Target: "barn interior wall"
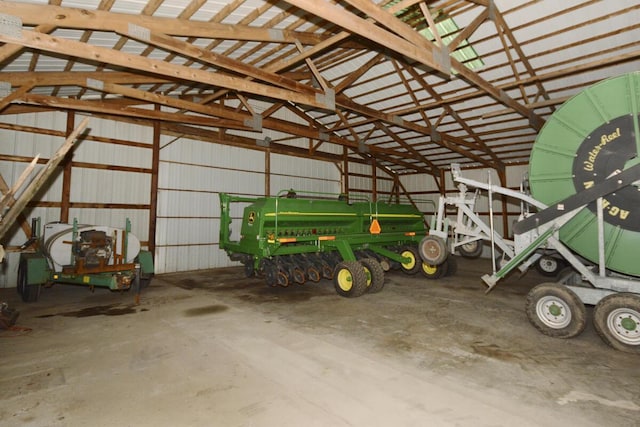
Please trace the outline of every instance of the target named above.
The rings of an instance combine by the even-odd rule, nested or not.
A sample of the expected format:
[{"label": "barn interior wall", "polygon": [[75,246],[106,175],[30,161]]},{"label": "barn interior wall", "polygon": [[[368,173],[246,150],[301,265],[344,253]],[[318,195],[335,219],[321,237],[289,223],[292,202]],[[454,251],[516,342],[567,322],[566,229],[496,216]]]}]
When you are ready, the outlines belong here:
[{"label": "barn interior wall", "polygon": [[[155,253],[156,273],[162,273],[214,268],[235,265],[218,246],[220,211],[218,193],[223,192],[245,196],[258,197],[292,188],[298,191],[337,194],[348,188],[350,193],[371,200],[375,191],[378,201],[398,200],[402,203],[413,203],[424,212],[428,222],[436,207],[440,191],[433,176],[419,174],[399,176],[398,183],[384,171],[364,163],[349,163],[347,183],[341,173],[342,166],[325,161],[294,157],[171,136],[161,136],[160,141],[160,157],[156,220]],[[135,233],[146,247],[149,236],[153,128],[91,117],[88,134],[94,139],[83,139],[75,148],[71,183],[69,219],[77,218],[80,223],[122,227],[128,217]],[[68,114],[59,112],[3,116],[6,125],[0,131],[0,136],[4,142],[0,147],[0,173],[10,186],[27,166],[27,160],[38,154],[46,161],[63,142]],[[27,219],[39,217],[43,223],[61,220],[62,174],[58,173],[46,184],[23,214]],[[15,287],[18,253],[10,253],[0,272],[0,287]],[[7,246],[19,246],[29,238],[16,226],[5,240]],[[508,185],[517,187],[527,167],[512,167],[507,170]],[[464,175],[481,180],[487,180],[487,170],[468,170]],[[450,176],[446,173],[446,193],[453,194],[456,190]],[[488,210],[488,202],[480,196],[477,209],[484,215]],[[242,217],[241,206],[236,206],[231,213],[236,225]],[[502,201],[496,198],[493,209],[499,216],[502,212]],[[519,208],[511,204],[508,209],[510,223]],[[29,128],[46,129],[54,132],[44,133],[27,132]],[[502,233],[502,221],[496,221],[496,228]],[[494,172],[493,182],[499,182]],[[235,229],[232,238],[239,237]]]},{"label": "barn interior wall", "polygon": [[[273,154],[183,138],[172,142],[172,138],[162,136],[161,141],[155,259],[156,273],[162,273],[223,267],[239,264],[230,260],[225,252],[219,249],[220,211],[219,192],[248,197],[263,197],[267,191],[267,172],[269,185],[268,193],[273,197],[284,190],[292,189],[302,192],[339,194],[341,186],[340,170],[330,162]],[[231,239],[239,239],[238,231],[244,204],[232,204]]]}]

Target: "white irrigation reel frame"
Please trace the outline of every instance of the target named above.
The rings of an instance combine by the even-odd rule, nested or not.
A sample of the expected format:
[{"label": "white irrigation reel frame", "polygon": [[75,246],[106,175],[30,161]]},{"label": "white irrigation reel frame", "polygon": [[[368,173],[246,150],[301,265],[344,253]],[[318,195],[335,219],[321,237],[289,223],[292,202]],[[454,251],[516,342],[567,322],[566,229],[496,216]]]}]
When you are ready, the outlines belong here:
[{"label": "white irrigation reel frame", "polygon": [[[482,276],[488,292],[496,286],[498,282],[516,268],[524,273],[541,255],[540,249],[555,250],[573,267],[556,282],[541,284],[533,288],[527,297],[526,311],[530,322],[545,335],[561,338],[570,338],[579,335],[586,327],[586,313],[585,304],[594,305],[594,326],[603,340],[616,349],[640,354],[640,279],[606,270],[605,244],[602,197],[628,185],[640,186],[640,164],[623,171],[617,171],[606,180],[588,190],[580,192],[551,206],[547,206],[522,191],[516,191],[495,185],[462,177],[460,166],[455,163],[452,167],[453,180],[458,183],[459,194],[452,197],[440,197],[437,214],[433,219],[428,239],[444,246],[441,250],[453,252],[462,245],[484,240],[490,241],[494,272]],[[595,201],[597,205],[598,234],[597,238],[599,258],[597,264],[590,263],[570,250],[559,240],[559,230],[585,207]],[[495,231],[492,204],[493,194],[500,194],[519,200],[523,208],[519,219],[514,226],[514,240],[508,240]],[[477,194],[469,195],[468,187],[487,191],[489,198],[489,225],[473,211]],[[456,206],[457,212],[455,220],[446,217],[445,210],[446,205]],[[497,248],[502,252],[502,261],[495,263]],[[537,213],[528,212],[528,206],[536,207]],[[421,255],[428,256],[428,251],[421,249]]]}]

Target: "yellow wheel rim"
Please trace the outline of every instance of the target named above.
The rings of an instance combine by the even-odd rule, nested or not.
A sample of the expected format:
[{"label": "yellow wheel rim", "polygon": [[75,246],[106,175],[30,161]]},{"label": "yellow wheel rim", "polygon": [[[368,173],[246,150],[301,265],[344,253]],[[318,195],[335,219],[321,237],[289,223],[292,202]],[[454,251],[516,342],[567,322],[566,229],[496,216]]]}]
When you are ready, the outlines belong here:
[{"label": "yellow wheel rim", "polygon": [[343,268],[338,272],[337,279],[338,286],[339,286],[341,290],[346,291],[344,292],[349,291],[352,287],[353,283],[353,279],[351,274],[348,270]]},{"label": "yellow wheel rim", "polygon": [[410,270],[414,268],[416,264],[416,260],[414,254],[410,251],[403,251],[401,255],[406,258],[410,258],[410,261],[402,264],[407,270]]},{"label": "yellow wheel rim", "polygon": [[371,284],[372,280],[372,275],[370,270],[366,267],[364,267],[364,269],[366,277],[366,284],[368,288]]},{"label": "yellow wheel rim", "polygon": [[435,274],[437,271],[437,266],[430,265],[426,263],[424,263],[423,262],[422,267],[423,270],[426,274],[431,275]]}]

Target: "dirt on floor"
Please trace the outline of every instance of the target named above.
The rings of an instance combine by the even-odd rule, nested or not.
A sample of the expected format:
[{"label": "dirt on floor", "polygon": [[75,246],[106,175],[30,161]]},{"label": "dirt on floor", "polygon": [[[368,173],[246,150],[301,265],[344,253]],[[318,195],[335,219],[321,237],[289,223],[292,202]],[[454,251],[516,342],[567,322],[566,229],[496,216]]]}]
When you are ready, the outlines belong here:
[{"label": "dirt on floor", "polygon": [[[480,277],[492,269],[490,261],[485,259],[473,260],[458,258],[459,267],[455,275],[427,281],[421,274],[409,276],[397,271],[387,272],[385,286],[382,292],[353,299],[337,297],[331,281],[271,288],[256,278],[244,279],[242,270],[235,268],[201,272],[184,276],[180,274],[166,275],[161,278],[168,283],[196,292],[214,293],[220,300],[235,306],[241,305],[263,313],[274,315],[301,330],[320,335],[339,335],[346,340],[433,372],[473,383],[481,387],[494,388],[532,404],[570,406],[605,425],[640,425],[640,356],[616,351],[605,344],[596,333],[590,321],[582,335],[571,339],[550,338],[540,333],[529,323],[524,310],[526,295],[534,285],[554,281],[531,269],[523,275],[518,271],[508,277],[488,294]],[[590,320],[593,308],[586,308]]]},{"label": "dirt on floor", "polygon": [[[71,397],[64,404],[75,409],[61,412],[54,403],[26,405],[15,396],[52,396],[48,391],[76,382],[85,388],[100,367],[87,363],[83,370],[70,369],[68,360],[84,361],[82,354],[95,356],[96,342],[83,334],[89,334],[104,345],[105,356],[121,359],[136,376],[154,363],[184,360],[179,346],[193,346],[194,350],[209,354],[200,345],[222,327],[232,330],[240,323],[251,339],[259,339],[267,325],[278,325],[277,339],[288,340],[286,331],[359,354],[391,361],[416,375],[448,382],[494,396],[504,396],[506,406],[518,401],[549,419],[577,420],[581,425],[640,426],[640,357],[613,350],[601,341],[590,322],[581,336],[567,340],[548,337],[538,332],[528,321],[524,309],[526,295],[533,286],[551,280],[532,270],[522,276],[512,274],[487,295],[480,277],[491,270],[490,261],[460,259],[457,273],[434,281],[396,271],[387,272],[383,291],[354,298],[339,297],[329,280],[286,287],[267,287],[260,278],[245,278],[242,267],[170,274],[156,277],[142,295],[140,304],[135,306],[132,294],[97,290],[92,294],[82,287],[58,286],[43,290],[39,302],[27,305],[20,302],[12,289],[1,289],[0,298],[21,311],[18,324],[33,330],[0,331],[0,342],[4,363],[1,399],[12,404],[0,411],[0,425],[40,425],[50,411],[54,420],[47,425],[81,425],[92,412],[82,413]],[[202,395],[234,388],[232,384],[222,385],[198,391],[197,398],[210,403]],[[219,338],[218,347],[249,345],[237,337]],[[257,422],[213,423],[207,425],[276,425],[257,417]],[[238,413],[246,418],[260,416],[249,405]],[[138,329],[145,332],[139,343],[130,336]],[[174,333],[185,328],[194,328],[181,338]],[[136,360],[124,358],[133,345]],[[106,375],[119,375],[118,368],[112,366]],[[197,355],[191,354],[186,359],[201,363]],[[157,325],[154,330],[142,323],[146,321]],[[270,348],[261,348],[268,360]],[[349,419],[343,425],[359,425]],[[474,425],[473,421],[450,425]],[[29,354],[38,355],[35,359],[24,359]],[[193,386],[185,382],[185,391]],[[65,359],[72,352],[75,359]],[[107,421],[100,425],[117,425]],[[499,423],[481,425],[509,425]]]}]

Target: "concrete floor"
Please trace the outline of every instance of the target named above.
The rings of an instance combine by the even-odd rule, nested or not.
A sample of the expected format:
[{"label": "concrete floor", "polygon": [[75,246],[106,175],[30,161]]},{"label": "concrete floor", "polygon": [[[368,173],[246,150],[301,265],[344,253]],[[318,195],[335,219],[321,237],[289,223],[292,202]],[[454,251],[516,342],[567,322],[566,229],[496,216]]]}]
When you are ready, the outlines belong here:
[{"label": "concrete floor", "polygon": [[37,304],[20,304],[14,289],[1,289],[0,298],[21,311],[18,323],[31,331],[0,331],[0,426],[541,426],[545,425],[640,426],[640,361],[637,356],[614,351],[601,342],[590,324],[582,335],[569,341],[542,336],[528,323],[523,308],[525,295],[532,286],[547,280],[532,270],[521,278],[511,276],[487,296],[479,277],[491,269],[488,260],[462,260],[457,275],[436,281],[389,272],[383,292],[352,299],[337,297],[330,282],[270,289],[258,279],[246,279],[238,268],[167,275],[155,278],[136,307],[132,295],[60,285],[43,291]]}]

